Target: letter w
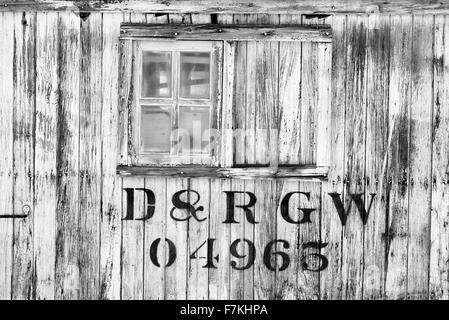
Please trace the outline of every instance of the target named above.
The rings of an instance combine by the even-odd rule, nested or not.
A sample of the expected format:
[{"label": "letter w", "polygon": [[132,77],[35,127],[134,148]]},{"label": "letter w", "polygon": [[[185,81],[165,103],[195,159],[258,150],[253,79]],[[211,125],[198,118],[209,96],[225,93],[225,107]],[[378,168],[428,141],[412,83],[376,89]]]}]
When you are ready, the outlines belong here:
[{"label": "letter w", "polygon": [[[348,194],[354,202],[359,212],[363,225],[367,223],[370,211],[376,194],[372,193],[370,194],[371,198],[368,210],[366,210],[364,201],[363,199],[364,193],[359,194]],[[339,193],[328,193],[332,198],[334,204],[339,216],[342,226],[345,226],[349,213],[351,209],[351,203],[350,201],[349,206],[345,212],[344,206]]]}]

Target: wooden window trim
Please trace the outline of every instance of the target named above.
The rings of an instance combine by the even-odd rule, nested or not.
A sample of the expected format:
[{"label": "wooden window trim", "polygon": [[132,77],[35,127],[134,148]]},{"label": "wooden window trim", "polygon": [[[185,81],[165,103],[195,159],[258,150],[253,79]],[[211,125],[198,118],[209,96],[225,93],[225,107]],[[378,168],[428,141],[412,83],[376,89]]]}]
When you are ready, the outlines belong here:
[{"label": "wooden window trim", "polygon": [[332,42],[332,32],[329,25],[227,25],[201,24],[193,25],[171,24],[172,25],[150,24],[124,23],[121,26],[120,39],[146,39],[150,38],[155,39],[190,40],[213,41],[296,41],[321,42]]},{"label": "wooden window trim", "polygon": [[[159,165],[140,163],[136,156],[135,144],[128,145],[129,139],[135,139],[136,134],[132,131],[133,115],[127,115],[128,109],[135,110],[136,106],[136,100],[133,96],[133,85],[129,79],[135,79],[134,75],[135,69],[133,44],[138,40],[159,41],[163,40],[175,42],[179,40],[223,41],[218,71],[217,78],[222,80],[222,86],[217,86],[220,91],[215,93],[222,99],[216,105],[217,127],[221,133],[220,150],[233,150],[233,135],[232,131],[233,115],[233,105],[234,57],[236,41],[302,41],[331,43],[332,34],[328,25],[277,25],[269,26],[241,25],[235,26],[223,25],[173,25],[135,24],[123,23],[121,27],[121,34],[119,98],[119,152],[117,173],[122,175],[198,177],[252,179],[256,178],[271,179],[326,179],[329,168],[329,121],[330,107],[326,110],[320,110],[317,128],[319,132],[324,132],[318,147],[316,165],[294,165],[271,167],[250,165],[243,167],[234,165],[232,152],[219,152],[219,156],[214,163],[196,164],[191,165],[179,163],[163,162]],[[125,64],[131,62],[131,66]]]},{"label": "wooden window trim", "polygon": [[[128,144],[127,163],[131,165],[154,166],[176,166],[193,164],[198,165],[206,165],[218,167],[219,163],[220,149],[211,154],[178,155],[170,154],[144,153],[140,150],[141,105],[157,105],[159,101],[163,105],[170,106],[172,117],[172,128],[176,127],[178,121],[180,105],[187,105],[210,106],[210,128],[217,129],[221,136],[221,130],[220,123],[217,121],[221,103],[221,93],[222,43],[217,41],[209,41],[210,44],[202,46],[201,43],[197,43],[201,50],[210,50],[211,54],[211,89],[210,98],[206,99],[183,99],[175,97],[175,93],[169,98],[143,98],[140,93],[141,87],[141,52],[152,48],[150,42],[143,38],[132,40],[132,75],[122,75],[122,78],[130,77],[130,82],[132,82],[133,97],[128,99],[128,105],[123,111],[128,113],[127,129],[128,135],[128,141],[123,141],[123,144]],[[167,42],[167,51],[188,51],[193,48],[185,47],[179,42],[159,40],[155,43]],[[177,89],[178,83],[176,71],[172,76],[172,87]],[[146,100],[148,104],[142,103]],[[191,44],[194,46],[195,42]]]},{"label": "wooden window trim", "polygon": [[131,175],[144,176],[178,177],[189,178],[198,178],[202,177],[217,178],[259,179],[300,179],[321,180],[326,179],[329,169],[327,166],[315,166],[304,165],[300,166],[290,166],[268,167],[249,166],[239,167],[219,167],[221,168],[191,166],[173,167],[159,167],[137,166],[117,166],[117,174],[125,176]]}]

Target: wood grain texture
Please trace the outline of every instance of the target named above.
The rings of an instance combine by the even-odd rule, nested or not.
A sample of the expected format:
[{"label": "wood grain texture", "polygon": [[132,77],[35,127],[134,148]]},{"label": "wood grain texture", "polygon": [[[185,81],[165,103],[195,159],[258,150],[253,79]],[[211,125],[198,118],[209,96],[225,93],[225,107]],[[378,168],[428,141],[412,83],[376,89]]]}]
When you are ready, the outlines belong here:
[{"label": "wood grain texture", "polygon": [[[197,215],[199,219],[205,221],[199,221],[194,218],[190,218],[187,223],[188,225],[188,244],[187,252],[188,256],[187,271],[187,299],[200,300],[208,300],[208,282],[209,268],[205,268],[207,255],[207,241],[204,245],[197,253],[196,258],[192,260],[192,254],[209,238],[209,227],[211,195],[210,190],[210,180],[206,178],[190,180],[189,188],[192,192],[189,193],[189,202],[193,204],[198,208]],[[200,211],[200,207],[204,209]]]},{"label": "wood grain texture", "polygon": [[34,13],[28,14],[14,13],[14,32],[15,38],[14,45],[14,88],[13,154],[14,176],[13,197],[14,215],[28,214],[27,219],[14,220],[14,244],[13,251],[14,259],[12,281],[13,299],[31,299],[34,295],[34,272],[33,231],[34,209],[34,127],[35,99],[35,68],[36,54],[35,47],[36,17]]},{"label": "wood grain texture", "polygon": [[[279,131],[279,165],[299,163],[300,159],[299,147],[300,143],[301,113],[300,109],[301,101],[302,67],[301,43],[293,42],[279,43],[279,117],[278,121]],[[300,186],[299,182],[287,181],[282,180],[277,182],[276,189],[278,199],[276,229],[276,235],[277,239],[284,239],[289,242],[290,246],[289,254],[291,259],[289,268],[283,271],[277,270],[276,275],[275,299],[294,300],[299,298],[300,290],[298,286],[298,277],[301,272],[300,265],[300,256],[299,225],[294,223],[290,223],[280,217],[281,213],[281,209],[279,205],[279,199],[284,198],[287,193],[298,190]],[[299,220],[301,215],[298,196],[293,196],[288,203],[288,209],[293,220]],[[280,15],[280,23],[302,23],[302,17],[299,15]],[[286,250],[279,246],[280,251]]]},{"label": "wood grain texture", "polygon": [[365,190],[365,152],[366,130],[366,48],[367,34],[365,20],[367,16],[348,16],[347,27],[347,55],[345,133],[345,185],[344,203],[346,208],[350,207],[349,214],[343,233],[343,255],[342,259],[343,299],[362,299],[362,294],[363,270],[363,241],[364,227],[358,214],[356,206],[350,206],[352,199],[348,194],[363,194]]},{"label": "wood grain texture", "polygon": [[[164,265],[166,258],[166,252],[164,244],[167,219],[168,215],[167,216],[166,190],[167,182],[165,178],[145,178],[145,189],[152,190],[155,196],[155,210],[153,216],[144,222],[145,233],[144,237],[145,249],[143,255],[144,267],[144,299],[149,300],[163,300],[165,292],[165,278]],[[151,259],[151,253],[150,246],[160,237],[161,244],[158,248],[158,260],[161,266],[155,266]]]},{"label": "wood grain texture", "polygon": [[79,152],[80,170],[79,191],[80,202],[79,206],[80,214],[80,256],[81,271],[80,276],[81,286],[80,299],[99,299],[99,265],[101,204],[102,164],[101,150],[102,144],[100,137],[102,136],[102,53],[102,27],[102,13],[92,13],[87,20],[80,20],[81,25],[80,33],[81,45],[80,66],[81,70],[80,89],[80,148]]},{"label": "wood grain texture", "polygon": [[118,39],[119,31],[119,23],[123,18],[122,14],[103,14],[102,27],[102,92],[101,130],[102,134],[101,144],[102,178],[102,184],[101,191],[102,203],[100,223],[100,299],[119,299],[121,279],[120,271],[121,237],[121,199],[122,179],[116,175],[117,157],[120,149],[118,145],[119,103],[120,99],[118,91],[119,84],[118,80],[119,64],[119,49],[120,43]]},{"label": "wood grain texture", "polygon": [[[144,296],[144,250],[145,246],[144,241],[144,221],[142,221],[146,210],[146,199],[142,191],[136,189],[141,189],[145,187],[145,179],[137,177],[128,177],[123,179],[122,208],[122,230],[121,253],[121,299],[126,300],[142,300]],[[134,219],[126,219],[128,210],[128,206],[132,206],[134,214]],[[133,202],[128,201],[127,194],[124,189],[133,189]]]},{"label": "wood grain texture", "polygon": [[[171,218],[167,218],[166,231],[166,238],[170,239],[174,244],[176,248],[176,262],[169,267],[165,267],[165,299],[172,300],[186,299],[188,286],[187,281],[187,271],[189,255],[188,250],[188,225],[187,221],[175,221]],[[172,202],[172,195],[178,191],[183,190],[188,190],[189,186],[189,179],[167,179],[167,214],[172,210],[176,216],[185,217],[189,214],[186,210],[175,209]],[[184,193],[181,198],[182,201],[188,201],[187,193]]]},{"label": "wood grain texture", "polygon": [[293,41],[316,42],[331,42],[332,35],[331,30],[328,26],[324,25],[307,26],[303,25],[253,25],[237,24],[233,25],[211,24],[197,24],[202,22],[198,21],[191,25],[179,24],[166,25],[154,24],[130,24],[124,23],[121,27],[121,39],[141,39],[146,38],[165,39],[184,40],[233,41],[248,41],[252,40],[259,41]]},{"label": "wood grain texture", "polygon": [[215,248],[219,258],[220,267],[215,269],[209,269],[209,279],[208,277],[209,293],[208,298],[215,300],[223,300],[230,299],[230,289],[232,285],[230,282],[231,276],[230,256],[229,249],[231,242],[231,227],[229,224],[223,225],[223,218],[226,209],[223,205],[226,201],[224,190],[232,190],[230,180],[222,179],[211,179],[210,186],[210,192],[214,197],[215,201],[211,201],[209,209],[209,237],[216,239],[217,242]]},{"label": "wood grain texture", "polygon": [[390,47],[390,16],[370,16],[368,20],[366,63],[367,75],[367,106],[366,135],[365,194],[364,199],[366,208],[368,208],[371,200],[372,194],[376,194],[374,203],[371,208],[364,232],[364,250],[363,299],[382,299],[384,295],[385,271],[385,236],[388,187],[387,173],[388,147],[387,149],[389,127],[388,110],[389,92],[388,88]]},{"label": "wood grain texture", "polygon": [[409,170],[410,116],[411,64],[412,50],[412,17],[391,16],[390,76],[389,74],[389,105],[388,168],[388,193],[387,230],[385,278],[385,298],[390,299],[405,298],[407,282],[407,259],[409,231],[408,225],[409,221],[408,215],[409,185]]},{"label": "wood grain texture", "polygon": [[346,73],[347,63],[347,49],[348,39],[346,31],[347,21],[347,16],[332,16],[332,24],[334,32],[334,36],[332,46],[332,102],[330,115],[332,120],[330,130],[330,141],[329,158],[330,168],[328,181],[322,184],[322,210],[323,212],[321,230],[321,241],[329,243],[327,247],[322,250],[323,254],[329,257],[329,264],[328,268],[320,273],[320,295],[321,299],[341,299],[343,296],[342,288],[343,284],[342,269],[342,233],[343,229],[334,205],[329,193],[335,193],[340,194],[343,199],[344,189],[344,169],[345,153],[340,151],[345,148],[345,125],[345,110],[346,88],[341,84],[347,81]]},{"label": "wood grain texture", "polygon": [[410,111],[410,138],[409,163],[410,177],[409,200],[409,230],[410,234],[408,252],[408,272],[407,299],[428,299],[429,290],[430,229],[431,225],[430,214],[431,203],[432,141],[432,115],[433,93],[433,79],[432,75],[433,65],[433,45],[429,45],[429,41],[433,42],[433,36],[434,20],[432,16],[415,16],[413,20],[413,40]]},{"label": "wood grain texture", "polygon": [[57,116],[59,94],[58,87],[58,13],[54,12],[48,13],[38,13],[36,19],[36,52],[40,52],[36,56],[36,120],[35,143],[35,198],[34,221],[34,254],[36,299],[55,299],[55,259],[56,249],[55,245],[56,229],[56,200],[57,142]]},{"label": "wood grain texture", "polygon": [[[255,155],[255,163],[268,165],[272,167],[277,167],[278,161],[278,120],[279,116],[278,91],[278,80],[279,44],[275,42],[255,42],[255,124],[255,139],[254,143]],[[262,222],[254,226],[254,245],[258,249],[254,266],[254,299],[273,299],[275,295],[275,274],[264,265],[264,248],[268,243],[276,238],[276,216],[272,214],[276,209],[276,181],[257,180],[254,184],[254,189],[266,195],[256,203],[255,212],[256,221]],[[254,18],[257,23],[266,24],[279,24],[279,15],[259,15]],[[270,259],[274,266],[277,262],[273,255]]]},{"label": "wood grain texture", "polygon": [[[0,145],[2,152],[0,158],[0,215],[13,215],[13,109],[13,68],[14,46],[14,13],[2,13],[0,16],[0,44],[3,49],[0,52],[0,62],[2,66],[2,72],[0,72]],[[11,298],[11,279],[13,262],[13,220],[4,218],[0,220],[0,240],[2,244],[0,247],[0,254],[2,258],[0,261],[0,299],[5,300]]]},{"label": "wood grain texture", "polygon": [[56,219],[57,233],[56,237],[55,294],[55,299],[80,299],[80,269],[79,260],[80,246],[79,239],[80,235],[79,229],[79,117],[80,99],[79,95],[80,83],[80,27],[79,18],[70,13],[60,13],[58,26],[59,30],[58,38],[59,66],[58,70],[59,82],[59,89],[57,131],[57,177],[56,181],[57,195],[57,215]]},{"label": "wood grain texture", "polygon": [[[219,15],[216,22],[235,24],[319,23],[333,25],[333,44],[230,42],[225,47],[225,64],[233,67],[227,78],[229,109],[220,113],[233,127],[252,132],[244,141],[235,141],[235,153],[226,153],[223,168],[124,168],[116,163],[127,164],[128,152],[126,143],[124,161],[120,157],[118,137],[127,134],[126,119],[119,116],[133,99],[132,84],[119,74],[131,75],[132,51],[120,53],[120,20],[148,23],[209,23],[216,18],[207,14],[137,14],[95,13],[85,20],[66,12],[12,13],[1,12],[0,17],[0,117],[1,127],[0,214],[12,217],[27,197],[24,191],[31,187],[30,197],[33,207],[31,219],[0,218],[0,298],[73,299],[83,298],[122,299],[179,299],[188,297],[202,299],[256,298],[297,299],[362,299],[447,298],[447,145],[448,16],[389,15],[314,17],[250,15]],[[156,214],[147,221],[122,221],[127,205],[123,187],[151,188],[156,194]],[[169,217],[174,192],[188,188],[198,191],[207,221],[176,222]],[[237,224],[224,224],[227,190],[251,192],[257,196],[255,226],[247,222],[242,210],[236,207]],[[302,270],[303,242],[319,240],[329,244],[320,252],[330,260],[328,268],[317,274]],[[241,260],[229,254],[232,241],[244,238],[256,242],[256,265],[244,271],[233,270],[229,262]],[[291,248],[285,249],[278,243],[277,250],[288,252],[291,259],[288,269],[280,272],[278,256],[276,271],[269,271],[262,259],[266,244],[275,238],[288,240]],[[301,218],[299,207],[314,207],[312,222],[299,225],[288,223],[281,216],[280,201],[288,192],[298,190],[310,192],[310,199],[294,194],[289,204],[291,216]],[[274,147],[266,147],[272,136],[256,134],[264,126],[273,126],[279,131],[279,161],[292,167],[258,168],[244,165],[267,162],[263,154],[273,153]],[[205,248],[201,248],[199,260],[188,257],[207,237],[215,238],[214,253],[220,256],[217,269],[203,269]],[[362,192],[367,210],[371,193],[377,193],[365,227],[351,195]],[[320,129],[321,106],[331,101],[330,126],[321,126],[328,131],[330,144],[319,151],[324,136]],[[346,210],[351,206],[346,227],[342,225],[330,193],[339,193]],[[165,238],[173,240],[178,250],[174,265],[164,268],[163,262],[168,253]],[[329,85],[324,78],[331,62],[324,52],[332,45],[332,99],[325,98]],[[136,191],[135,217],[142,217],[147,204],[142,191]],[[161,268],[151,262],[150,244],[161,237],[158,253]],[[248,195],[236,194],[236,204],[248,203]],[[314,164],[300,168],[293,166],[303,160]],[[328,156],[329,170],[318,162]],[[247,255],[244,242],[237,248]],[[188,216],[186,211],[176,209],[176,214]],[[37,31],[34,39],[27,27]],[[267,71],[275,77],[261,77]]]},{"label": "wood grain texture", "polygon": [[431,299],[449,299],[449,284],[448,277],[449,273],[447,262],[449,259],[449,240],[448,236],[449,232],[448,228],[449,224],[448,173],[446,168],[448,156],[448,144],[446,140],[449,135],[448,128],[449,112],[448,114],[449,96],[449,21],[448,16],[435,16],[434,61],[434,94],[433,117],[433,131],[432,188],[431,231],[430,272],[429,294]]},{"label": "wood grain texture", "polygon": [[292,13],[303,14],[315,14],[350,13],[354,14],[385,13],[396,13],[400,14],[413,13],[449,13],[449,5],[443,1],[437,2],[429,0],[412,0],[390,1],[359,0],[348,2],[337,2],[329,0],[314,1],[310,0],[293,1],[285,0],[267,0],[255,3],[250,0],[238,0],[228,1],[206,0],[194,1],[190,0],[182,1],[171,0],[162,2],[154,0],[130,0],[106,2],[88,1],[38,0],[24,1],[0,0],[0,10],[5,11],[56,10],[71,11],[119,11],[177,13],[190,13],[194,12],[211,13],[265,13],[288,14]]}]

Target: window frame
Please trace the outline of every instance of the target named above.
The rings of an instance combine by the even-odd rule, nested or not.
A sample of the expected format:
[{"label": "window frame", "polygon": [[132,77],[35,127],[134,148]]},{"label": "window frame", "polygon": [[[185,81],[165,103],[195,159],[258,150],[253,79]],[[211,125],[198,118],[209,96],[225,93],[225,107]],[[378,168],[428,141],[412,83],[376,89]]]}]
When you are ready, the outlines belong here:
[{"label": "window frame", "polygon": [[[120,33],[119,66],[119,80],[118,87],[119,95],[117,173],[121,175],[132,175],[186,177],[206,177],[256,179],[260,178],[277,179],[305,179],[322,180],[327,178],[330,161],[330,96],[328,105],[324,110],[319,109],[318,122],[317,161],[315,165],[282,165],[271,167],[267,167],[263,165],[235,165],[233,152],[225,152],[234,149],[233,129],[234,125],[233,95],[234,75],[239,70],[234,70],[235,49],[238,41],[283,41],[332,43],[332,28],[328,25],[229,25],[207,24],[190,25],[178,24],[168,24],[122,23]],[[134,79],[135,69],[133,50],[133,44],[136,40],[163,41],[213,41],[222,45],[221,57],[218,63],[219,77],[221,84],[216,87],[217,91],[216,97],[220,100],[212,111],[216,112],[217,125],[220,135],[218,143],[218,150],[212,165],[198,164],[177,164],[167,160],[166,164],[149,165],[139,161],[135,148],[135,143],[131,143],[135,137],[132,124],[136,117],[131,111],[136,109],[134,84],[130,79]]]},{"label": "window frame", "polygon": [[[132,81],[135,95],[130,112],[131,116],[128,129],[131,138],[129,142],[132,151],[131,160],[131,165],[146,166],[200,166],[219,167],[221,140],[221,125],[218,114],[221,109],[222,69],[223,43],[219,41],[176,41],[168,39],[137,39],[132,41],[133,69]],[[141,147],[141,105],[146,106],[170,106],[171,114],[171,131],[178,129],[180,110],[183,106],[192,106],[209,107],[209,129],[216,129],[218,141],[217,148],[209,150],[209,154],[194,154],[186,155],[174,153],[175,149],[170,137],[170,153],[142,152]],[[185,98],[180,97],[180,52],[210,52],[210,94],[209,99]],[[142,51],[171,52],[172,66],[172,80],[171,97],[151,98],[141,96],[142,84]]]}]

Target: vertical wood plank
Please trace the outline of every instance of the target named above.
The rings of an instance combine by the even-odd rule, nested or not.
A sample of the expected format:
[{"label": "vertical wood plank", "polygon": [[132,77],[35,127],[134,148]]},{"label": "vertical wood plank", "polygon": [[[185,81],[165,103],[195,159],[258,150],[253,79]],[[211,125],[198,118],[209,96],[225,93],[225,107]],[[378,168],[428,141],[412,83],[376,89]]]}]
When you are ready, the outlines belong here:
[{"label": "vertical wood plank", "polygon": [[449,191],[448,183],[449,179],[447,168],[447,160],[449,157],[449,146],[448,142],[449,132],[449,43],[449,16],[439,15],[435,17],[434,88],[433,123],[433,130],[432,193],[431,230],[430,282],[430,286],[429,290],[431,299],[449,299],[449,269],[447,263],[449,259]]},{"label": "vertical wood plank", "polygon": [[[240,42],[235,42],[225,41],[223,44],[223,66],[222,70],[223,80],[223,85],[221,90],[222,96],[222,105],[219,114],[219,120],[222,131],[221,154],[221,166],[226,167],[231,167],[237,160],[237,153],[242,153],[242,135],[240,134],[234,138],[235,129],[241,129],[241,126],[237,128],[236,123],[242,118],[237,119],[238,116],[243,108],[236,109],[236,106],[238,97],[237,93],[240,92],[236,86],[237,82],[235,78],[245,72],[237,72],[237,47]],[[217,17],[217,22],[221,24],[232,24],[234,20],[232,13],[225,15],[221,15]],[[225,150],[233,150],[230,152]]]},{"label": "vertical wood plank", "polygon": [[[348,38],[346,96],[345,143],[345,168],[346,190],[344,198],[345,208],[349,208],[352,198],[347,194],[359,194],[365,192],[364,176],[365,172],[365,151],[366,129],[366,31],[367,16],[348,16],[347,31]],[[343,295],[344,299],[362,299],[362,293],[363,267],[363,238],[364,226],[355,205],[350,208],[343,234],[343,260],[342,267],[344,290]]]},{"label": "vertical wood plank", "polygon": [[[210,179],[191,179],[189,189],[198,192],[198,197],[191,192],[189,199],[192,204],[198,201],[195,205],[196,208],[203,207],[204,211],[198,211],[198,215],[200,219],[205,219],[205,221],[198,221],[191,217],[188,222],[188,253],[189,257],[187,275],[187,299],[203,300],[208,299],[208,279],[209,268],[202,268],[205,265],[204,252],[207,252],[207,240],[209,236],[209,230],[210,190]],[[209,14],[191,14],[191,23],[198,24],[211,24],[211,18]],[[191,255],[202,245],[205,240],[206,242],[202,250],[197,252],[196,259],[192,259]]]},{"label": "vertical wood plank", "polygon": [[336,193],[343,197],[344,190],[343,186],[345,153],[344,151],[345,131],[345,93],[347,57],[347,36],[346,29],[347,19],[345,15],[337,15],[332,17],[333,40],[332,45],[332,102],[330,115],[332,120],[330,130],[330,147],[329,151],[330,165],[328,181],[323,182],[322,191],[322,207],[323,213],[321,231],[321,241],[329,244],[322,250],[322,254],[329,259],[329,264],[327,268],[320,273],[320,295],[321,299],[341,299],[343,279],[342,272],[342,226],[333,202],[328,193]]},{"label": "vertical wood plank", "polygon": [[[310,43],[306,42],[301,44],[301,99],[300,110],[301,114],[300,123],[300,135],[299,164],[317,164],[318,134],[320,134],[322,148],[326,140],[323,136],[327,130],[325,118],[329,103],[330,73],[326,73],[330,65],[330,52],[326,52],[327,45],[319,43]],[[310,221],[299,224],[299,256],[303,262],[297,276],[298,295],[300,299],[320,299],[320,271],[312,271],[320,268],[317,261],[305,258],[310,255],[311,248],[303,247],[311,242],[320,244],[321,238],[321,183],[302,181],[298,184],[302,193],[299,202],[300,208],[307,208],[312,209]],[[325,23],[317,18],[309,19],[303,15],[302,24],[320,24]],[[321,124],[320,131],[318,133],[318,124]],[[305,262],[308,268],[303,267]],[[319,156],[324,158],[324,154]]]},{"label": "vertical wood plank", "polygon": [[79,60],[80,52],[80,26],[79,17],[72,13],[66,12],[59,14],[59,32],[58,39],[59,65],[58,72],[60,81],[59,86],[58,116],[57,129],[57,178],[56,182],[57,188],[57,221],[55,283],[55,299],[78,299],[80,295],[79,242],[80,233],[79,226],[79,114],[80,102],[79,98],[80,68]]},{"label": "vertical wood plank", "polygon": [[[176,217],[186,217],[189,213],[185,210],[175,209],[172,202],[172,196],[177,192],[183,190],[188,190],[188,179],[171,179],[171,178],[167,180],[167,209],[166,238],[172,241],[176,248],[176,258],[174,262],[171,266],[165,268],[165,299],[174,300],[186,299],[187,293],[187,275],[188,259],[189,259],[187,242],[188,240],[188,223],[185,221],[175,221],[169,216],[171,209]],[[187,193],[182,193],[181,200],[185,202],[188,200]]]},{"label": "vertical wood plank", "polygon": [[102,117],[101,121],[102,127],[102,209],[100,221],[100,299],[119,299],[121,283],[120,273],[121,215],[121,178],[116,175],[117,157],[119,150],[118,142],[120,138],[118,134],[119,112],[119,99],[118,95],[119,45],[120,22],[124,15],[117,13],[104,13],[102,23],[102,38],[103,42],[102,65]]},{"label": "vertical wood plank", "polygon": [[35,294],[34,282],[33,231],[34,209],[34,127],[35,97],[35,47],[36,15],[32,13],[23,13],[16,12],[14,16],[14,29],[15,43],[14,50],[15,54],[14,61],[14,119],[13,130],[14,140],[13,144],[14,148],[13,154],[14,176],[13,196],[14,202],[14,215],[28,214],[27,218],[14,220],[14,257],[12,283],[13,299],[32,299]]},{"label": "vertical wood plank", "polygon": [[[245,109],[246,107],[245,116],[245,159],[244,164],[256,164],[255,158],[256,130],[256,78],[256,70],[257,66],[256,55],[256,41],[248,41],[246,45],[246,100]],[[246,17],[246,24],[258,24],[258,16],[255,14],[248,14]]]},{"label": "vertical wood plank", "polygon": [[35,189],[34,230],[34,259],[36,277],[35,281],[36,289],[36,299],[54,299],[55,293],[55,259],[56,249],[55,245],[56,231],[56,201],[57,135],[58,103],[59,97],[58,86],[59,82],[58,73],[58,13],[38,13],[36,19],[37,24],[36,35],[36,113],[35,154]]},{"label": "vertical wood plank", "polygon": [[431,197],[432,125],[433,81],[433,44],[433,37],[434,20],[433,16],[415,15],[413,21],[412,84],[410,114],[410,150],[409,159],[410,177],[409,200],[409,229],[410,233],[408,255],[408,273],[407,298],[414,299],[428,299],[430,246],[430,217]]},{"label": "vertical wood plank", "polygon": [[211,179],[211,197],[209,215],[209,237],[216,239],[215,251],[219,257],[218,268],[209,270],[209,299],[220,300],[225,300],[230,298],[230,260],[229,247],[231,243],[231,228],[229,224],[223,224],[224,218],[226,214],[226,196],[224,192],[231,190],[231,181],[226,179]]},{"label": "vertical wood plank", "polygon": [[412,50],[412,16],[391,16],[391,35],[389,89],[389,109],[388,174],[388,189],[387,232],[385,278],[385,299],[392,299],[405,298],[407,282],[407,257],[409,233],[408,228],[408,209],[409,157],[410,125],[409,121],[410,117],[411,64]]},{"label": "vertical wood plank", "polygon": [[[143,300],[144,292],[144,223],[141,219],[145,216],[146,208],[146,200],[143,191],[135,189],[141,189],[145,187],[145,179],[141,177],[125,177],[123,181],[122,204],[123,202],[122,213],[122,238],[121,261],[121,299],[126,300]],[[128,202],[127,194],[124,189],[133,189],[133,207],[134,219],[124,219],[127,215],[128,209],[132,204]]]},{"label": "vertical wood plank", "polygon": [[387,143],[388,139],[388,88],[389,66],[390,22],[389,16],[380,16],[374,15],[369,17],[368,26],[367,55],[367,79],[368,85],[367,89],[366,160],[365,203],[367,208],[370,203],[372,194],[376,194],[365,229],[364,240],[364,268],[363,295],[364,299],[381,299],[384,295],[385,271],[385,236],[386,220],[387,174],[386,169],[388,153]]},{"label": "vertical wood plank", "polygon": [[[9,215],[13,214],[13,111],[13,68],[14,46],[14,13],[4,12],[0,14],[0,48],[0,63],[2,67],[0,74],[0,147],[3,151],[0,156],[0,215]],[[13,220],[4,218],[0,220],[0,241],[2,244],[0,247],[0,280],[0,299],[6,300],[11,298],[11,282],[13,254]]]},{"label": "vertical wood plank", "polygon": [[[297,282],[298,298],[311,300],[320,298],[320,272],[316,270],[321,266],[317,265],[321,262],[317,259],[306,258],[312,253],[320,252],[320,250],[312,250],[303,246],[310,242],[319,243],[321,234],[320,230],[321,224],[321,183],[304,181],[299,182],[299,190],[304,193],[300,195],[299,202],[299,208],[310,209],[314,209],[310,214],[310,221],[301,223],[299,226],[299,238],[298,242],[299,248],[299,258],[301,262],[301,269],[298,270],[297,277]],[[307,264],[307,268],[303,267],[305,262]],[[303,214],[301,218],[305,218]]]},{"label": "vertical wood plank", "polygon": [[[301,48],[302,46],[300,42],[280,42],[279,45],[279,136],[279,164],[299,164],[300,159],[301,127],[301,107],[302,69]],[[302,17],[299,15],[280,15],[280,24],[302,24]]]},{"label": "vertical wood plank", "polygon": [[81,19],[81,51],[80,68],[81,72],[80,95],[80,154],[79,158],[80,170],[79,190],[80,194],[79,210],[80,236],[80,248],[79,257],[81,266],[80,271],[80,299],[99,299],[99,274],[100,234],[102,167],[101,140],[102,100],[102,13],[93,13],[85,20]]},{"label": "vertical wood plank", "polygon": [[[279,118],[278,122],[279,130],[279,164],[299,164],[300,131],[300,124],[301,114],[300,110],[301,100],[301,43],[297,42],[279,42]],[[292,300],[298,299],[298,291],[297,276],[300,271],[299,234],[299,226],[295,223],[290,223],[281,217],[281,209],[280,200],[284,198],[289,192],[294,192],[299,190],[299,182],[278,181],[276,186],[277,192],[277,216],[276,231],[277,239],[282,239],[287,241],[291,247],[288,250],[290,257],[290,265],[286,270],[280,271],[278,263],[276,273],[276,290],[275,299]],[[299,211],[299,197],[292,196],[288,204],[289,213],[293,220],[299,220],[301,215]],[[280,15],[280,24],[299,24],[303,21],[301,15]],[[285,249],[278,245],[279,251],[285,251]]]},{"label": "vertical wood plank", "polygon": [[[155,300],[160,300],[164,299],[165,291],[165,276],[164,265],[166,262],[166,244],[165,239],[167,203],[166,201],[167,197],[166,193],[167,179],[163,178],[145,178],[145,188],[154,191],[156,203],[153,217],[145,221],[145,237],[144,241],[145,245],[144,260],[144,299]],[[151,254],[150,246],[160,237],[160,244],[158,248],[158,260],[160,267],[155,266],[151,259]],[[157,16],[154,14],[146,14],[147,23],[156,23],[163,24],[168,23],[168,15]]]},{"label": "vertical wood plank", "polygon": [[317,132],[316,128],[318,107],[318,86],[320,79],[318,79],[318,64],[319,64],[317,52],[318,44],[310,42],[303,42],[301,45],[301,86],[300,117],[300,135],[299,133],[300,142],[299,151],[300,159],[299,163],[303,165],[316,164],[316,150],[317,138],[316,136]]},{"label": "vertical wood plank", "polygon": [[[255,48],[256,52],[255,87],[255,150],[255,160],[257,164],[270,164],[277,165],[278,161],[278,132],[277,128],[278,118],[278,76],[279,44],[276,42],[256,42]],[[259,15],[256,20],[262,24],[279,24],[279,15]]]},{"label": "vertical wood plank", "polygon": [[[255,208],[255,218],[259,223],[254,226],[254,243],[256,250],[256,259],[254,265],[254,299],[259,300],[270,299],[274,299],[275,291],[275,272],[267,268],[264,262],[264,249],[268,243],[276,238],[276,216],[272,213],[276,212],[276,199],[277,197],[276,182],[272,180],[256,180],[254,184],[254,188],[259,196]],[[270,265],[276,268],[277,261],[275,255],[270,255]]]},{"label": "vertical wood plank", "polygon": [[[188,246],[187,250],[188,255],[187,274],[187,299],[200,300],[206,300],[208,297],[208,273],[210,269],[204,267],[207,261],[204,257],[207,257],[207,240],[209,236],[209,226],[210,190],[210,180],[206,178],[202,179],[190,179],[189,190],[192,190],[189,194],[189,201],[198,210],[196,214],[199,219],[205,221],[197,221],[192,215],[188,222]],[[197,252],[195,260],[190,256],[201,246],[203,247]],[[198,194],[193,193],[195,190]],[[200,211],[200,207],[204,209]],[[202,244],[206,241],[206,244]]]},{"label": "vertical wood plank", "polygon": [[[153,300],[164,300],[165,284],[165,279],[164,266],[166,262],[165,238],[167,205],[166,184],[166,178],[145,178],[145,188],[154,192],[155,200],[154,213],[152,217],[145,221],[145,237],[144,241],[145,245],[144,260],[144,299]],[[151,245],[159,238],[161,238],[157,253],[157,258],[160,265],[159,267],[154,264],[151,259]]]},{"label": "vertical wood plank", "polygon": [[[230,281],[229,285],[230,291],[230,299],[243,300],[245,296],[245,291],[248,291],[245,280],[250,283],[252,278],[253,270],[252,268],[244,270],[239,270],[231,266],[230,273]],[[248,254],[247,244],[242,241],[245,237],[245,226],[248,226],[248,229],[252,229],[246,220],[246,217],[241,209],[235,209],[235,214],[237,223],[230,224],[230,244],[239,239],[241,241],[238,245],[238,249],[243,255]],[[237,192],[235,195],[235,205],[244,205],[248,203],[248,197],[245,193],[245,181],[235,179],[230,182],[230,190]],[[231,261],[239,262],[238,267],[242,266],[241,262],[231,255]],[[248,240],[253,241],[252,233]],[[253,291],[251,287],[250,291]]]}]

